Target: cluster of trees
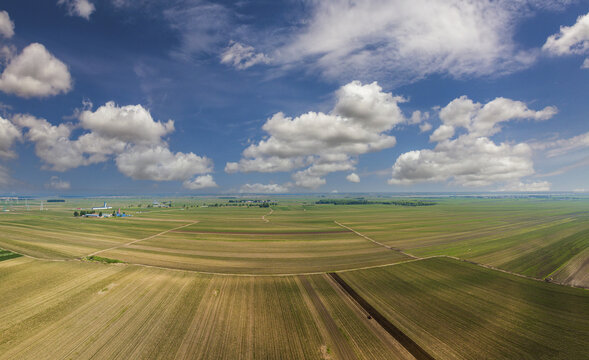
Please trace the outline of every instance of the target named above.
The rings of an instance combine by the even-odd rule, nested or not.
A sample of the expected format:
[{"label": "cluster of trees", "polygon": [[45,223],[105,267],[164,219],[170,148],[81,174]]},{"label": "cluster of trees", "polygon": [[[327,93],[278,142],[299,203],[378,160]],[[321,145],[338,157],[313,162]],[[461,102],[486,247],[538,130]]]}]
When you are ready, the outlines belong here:
[{"label": "cluster of trees", "polygon": [[345,205],[362,205],[379,204],[386,205],[409,206],[427,206],[436,205],[437,203],[432,201],[414,200],[403,200],[381,201],[371,201],[364,199],[323,199],[316,202],[316,204],[322,204]]},{"label": "cluster of trees", "polygon": [[[73,215],[75,216],[73,217],[84,216],[88,214],[95,214],[95,211],[93,210],[81,210],[78,214],[78,211],[75,211]],[[100,214],[102,214],[101,212]]]},{"label": "cluster of trees", "polygon": [[[73,215],[74,217],[83,216],[90,214],[95,214],[95,211],[93,210],[81,210],[80,212],[76,211],[74,211]],[[98,216],[102,217],[103,215],[102,211],[101,210],[98,214]],[[114,216],[116,215],[116,211],[113,211],[112,215]]]}]

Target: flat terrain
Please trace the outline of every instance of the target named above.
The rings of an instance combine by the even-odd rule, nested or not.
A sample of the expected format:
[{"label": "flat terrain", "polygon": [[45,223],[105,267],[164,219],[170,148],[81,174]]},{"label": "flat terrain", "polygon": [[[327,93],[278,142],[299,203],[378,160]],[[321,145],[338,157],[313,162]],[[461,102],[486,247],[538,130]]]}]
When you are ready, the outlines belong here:
[{"label": "flat terrain", "polygon": [[231,206],[224,200],[210,198],[204,200],[174,199],[175,207],[170,209],[145,207],[148,202],[140,199],[115,199],[112,204],[133,217],[97,219],[73,217],[74,209],[103,203],[84,199],[44,206],[50,210],[28,210],[21,204],[0,215],[0,359],[86,358],[131,359],[159,358],[246,359],[275,358],[292,359],[413,359],[408,345],[391,334],[326,273],[335,272],[393,326],[435,358],[551,358],[580,359],[589,345],[589,291],[573,287],[589,287],[589,201],[582,199],[435,199],[435,206],[355,205],[315,205],[315,199],[281,199],[270,208]]},{"label": "flat terrain", "polygon": [[345,281],[391,321],[435,358],[488,359],[511,359],[531,357],[537,359],[583,359],[587,354],[589,323],[589,294],[584,290],[564,287],[516,277],[452,259],[439,258],[418,261],[374,269],[346,272],[339,274]]},{"label": "flat terrain", "polygon": [[[0,359],[87,358],[122,359],[138,358],[189,359],[256,359],[263,358],[304,359],[339,358],[346,351],[349,359],[399,359],[410,358],[400,345],[370,330],[358,313],[338,297],[322,275],[311,279],[292,277],[247,277],[213,276],[124,265],[107,265],[95,263],[39,261],[22,257],[0,263],[0,278],[2,282],[0,317]],[[323,309],[318,309],[317,304],[325,304]],[[302,281],[312,290],[307,290]]]}]

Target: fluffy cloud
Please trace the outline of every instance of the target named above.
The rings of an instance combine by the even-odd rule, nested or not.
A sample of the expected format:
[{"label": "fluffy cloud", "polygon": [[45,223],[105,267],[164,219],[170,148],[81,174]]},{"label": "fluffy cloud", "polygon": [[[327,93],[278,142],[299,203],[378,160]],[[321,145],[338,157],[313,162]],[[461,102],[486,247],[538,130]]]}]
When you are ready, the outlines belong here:
[{"label": "fluffy cloud", "polygon": [[[80,166],[104,161],[105,157],[99,153],[95,153],[88,149],[83,149],[83,141],[74,141],[70,140],[71,133],[73,128],[72,124],[61,124],[57,126],[50,124],[47,120],[34,117],[30,115],[17,115],[13,118],[13,122],[20,127],[29,129],[24,135],[27,140],[35,143],[35,151],[38,157],[42,159],[46,164],[51,165],[44,167],[57,171],[63,171]],[[107,146],[104,150],[110,152]]]},{"label": "fluffy cloud", "polygon": [[49,183],[46,184],[46,187],[50,189],[61,190],[66,190],[70,189],[71,185],[68,181],[61,180],[60,178],[56,176],[52,176],[50,179]]},{"label": "fluffy cloud", "polygon": [[431,136],[439,135],[431,141],[440,141],[449,138],[453,136],[453,130],[458,127],[462,127],[468,130],[469,134],[473,136],[491,136],[501,131],[501,123],[512,120],[519,119],[526,119],[545,120],[550,118],[556,114],[557,110],[555,107],[549,106],[539,111],[535,111],[528,109],[525,103],[500,97],[484,105],[476,103],[464,96],[451,101],[447,106],[440,110],[439,116],[443,124]]},{"label": "fluffy cloud", "polygon": [[478,138],[463,136],[453,140],[447,140],[440,143],[432,150],[425,149],[407,152],[399,156],[394,165],[392,177],[389,181],[390,184],[411,184],[424,181],[439,182],[451,179],[458,185],[473,187],[487,186],[499,182],[509,181],[533,174],[533,163],[531,159],[532,152],[530,147],[526,144],[518,144],[514,146],[503,143],[499,145],[484,137]]},{"label": "fluffy cloud", "polygon": [[191,180],[187,180],[183,182],[183,187],[192,190],[196,190],[206,188],[217,187],[217,185],[214,180],[212,176],[213,175],[208,174],[206,175],[202,175],[195,178]]},{"label": "fluffy cloud", "polygon": [[423,124],[419,125],[420,132],[427,132],[431,130],[432,129],[432,125],[428,122],[424,122]]},{"label": "fluffy cloud", "polygon": [[570,26],[562,26],[559,33],[552,35],[548,38],[543,46],[543,50],[555,55],[582,54],[586,53],[589,49],[589,13],[579,17],[574,25]]},{"label": "fluffy cloud", "polygon": [[[504,98],[498,98],[484,105],[474,102],[464,96],[453,101],[439,111],[439,117],[443,124],[431,135],[430,140],[437,143],[434,149],[426,149],[407,152],[399,156],[394,164],[390,184],[412,184],[420,182],[440,182],[450,180],[461,186],[474,187],[488,186],[498,183],[515,184],[523,177],[534,174],[532,158],[532,149],[529,144],[522,143],[513,145],[506,143],[496,144],[489,137],[501,130],[501,123],[517,119],[526,119],[545,120],[556,114],[556,107],[547,107],[539,111],[530,110],[524,103]],[[466,133],[454,138],[457,128],[465,129]]]},{"label": "fluffy cloud", "polygon": [[354,183],[358,183],[360,182],[360,178],[356,173],[352,173],[348,175],[347,174],[346,179],[349,181]]},{"label": "fluffy cloud", "polygon": [[[89,109],[79,113],[79,124],[64,123],[54,126],[46,120],[29,115],[15,115],[12,120],[15,124],[26,131],[24,137],[35,144],[36,154],[46,163],[44,167],[56,171],[64,171],[81,166],[104,162],[113,158],[120,172],[134,179],[161,181],[184,181],[185,186],[193,189],[197,186],[205,187],[214,184],[212,177],[199,177],[188,180],[198,174],[204,174],[212,171],[212,163],[210,159],[190,153],[172,152],[162,137],[173,131],[173,120],[165,123],[154,120],[146,109],[139,105],[132,105],[119,107],[110,101],[93,112]],[[82,128],[84,132],[74,140],[71,133],[77,128]]]},{"label": "fluffy cloud", "polygon": [[58,4],[65,6],[70,16],[78,16],[89,20],[91,14],[95,11],[95,7],[93,3],[87,0],[58,0]]},{"label": "fluffy cloud", "polygon": [[589,69],[589,58],[586,58],[581,66],[582,69]]},{"label": "fluffy cloud", "polygon": [[286,193],[289,189],[288,185],[268,184],[264,184],[257,183],[253,184],[245,184],[240,188],[239,192],[242,193]]},{"label": "fluffy cloud", "polygon": [[296,185],[311,188],[315,188],[325,183],[323,176],[332,172],[353,170],[356,161],[354,157],[365,153],[377,151],[395,146],[396,138],[388,133],[397,125],[409,122],[397,104],[407,101],[401,97],[395,97],[388,93],[384,93],[376,82],[364,85],[356,80],[342,87],[336,92],[337,102],[331,113],[309,112],[294,118],[288,117],[281,113],[274,114],[261,128],[270,135],[257,143],[251,145],[243,151],[243,158],[237,163],[227,163],[225,170],[229,172],[262,172],[289,171],[299,168],[308,167],[292,175]]},{"label": "fluffy cloud", "polygon": [[47,50],[42,44],[34,43],[29,45],[17,56],[12,58],[4,70],[0,77],[0,90],[6,93],[15,94],[19,96],[27,98],[34,97],[45,97],[70,92],[72,85],[72,80],[69,72],[67,66],[51,54]]},{"label": "fluffy cloud", "polygon": [[140,147],[133,147],[117,156],[115,161],[120,172],[134,179],[162,181],[179,180],[183,181],[189,178],[195,174],[202,174],[212,171],[212,162],[208,158],[198,156],[192,153],[185,153],[179,152],[174,154],[168,148],[160,146],[146,148]]},{"label": "fluffy cloud", "polygon": [[141,144],[145,143],[150,144],[159,142],[160,138],[174,131],[174,122],[171,120],[165,123],[154,121],[149,111],[140,105],[131,105],[119,107],[111,101],[100,107],[94,112],[87,110],[82,112],[79,117],[80,123],[83,127],[103,137]]},{"label": "fluffy cloud", "polygon": [[506,1],[422,0],[394,0],[390,1],[374,0],[354,1],[340,0],[309,1],[312,12],[301,31],[290,39],[271,56],[276,62],[289,66],[299,63],[315,65],[321,73],[330,78],[343,78],[369,79],[379,75],[391,78],[397,82],[412,81],[434,73],[449,74],[454,77],[488,75],[510,72],[529,66],[535,59],[533,51],[521,51],[513,39],[514,30],[519,20],[536,7],[543,7],[549,1]]},{"label": "fluffy cloud", "polygon": [[17,140],[21,138],[21,133],[19,129],[11,122],[9,120],[5,119],[0,116],[0,158],[13,158],[17,155],[11,150],[13,143]]},{"label": "fluffy cloud", "polygon": [[227,47],[221,56],[221,63],[231,65],[240,70],[243,70],[260,63],[268,64],[270,60],[264,53],[256,53],[254,48],[251,46],[245,45],[238,42],[231,42],[229,47]]},{"label": "fluffy cloud", "polygon": [[7,38],[11,38],[14,34],[14,22],[12,22],[8,13],[8,12],[4,11],[0,11],[0,35],[1,35]]}]

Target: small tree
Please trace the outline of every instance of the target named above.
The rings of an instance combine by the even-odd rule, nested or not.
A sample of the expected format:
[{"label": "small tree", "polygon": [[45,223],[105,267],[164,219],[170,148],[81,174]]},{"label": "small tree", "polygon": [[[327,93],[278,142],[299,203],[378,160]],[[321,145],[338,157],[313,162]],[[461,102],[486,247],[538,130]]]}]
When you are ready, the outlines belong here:
[{"label": "small tree", "polygon": [[76,211],[74,211],[73,215],[74,217],[78,217],[79,215],[80,214]]},{"label": "small tree", "polygon": [[99,212],[99,217],[102,217],[103,215],[103,213],[101,212]]}]

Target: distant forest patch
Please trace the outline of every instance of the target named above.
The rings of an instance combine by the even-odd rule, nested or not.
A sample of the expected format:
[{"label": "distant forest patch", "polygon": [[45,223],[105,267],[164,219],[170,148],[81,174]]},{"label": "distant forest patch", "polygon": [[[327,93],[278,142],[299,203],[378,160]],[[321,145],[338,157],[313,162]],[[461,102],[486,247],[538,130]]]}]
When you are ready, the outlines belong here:
[{"label": "distant forest patch", "polygon": [[416,200],[399,200],[383,201],[360,199],[323,199],[316,202],[316,204],[350,205],[370,205],[377,204],[386,205],[409,206],[430,206],[438,204],[432,201]]}]

